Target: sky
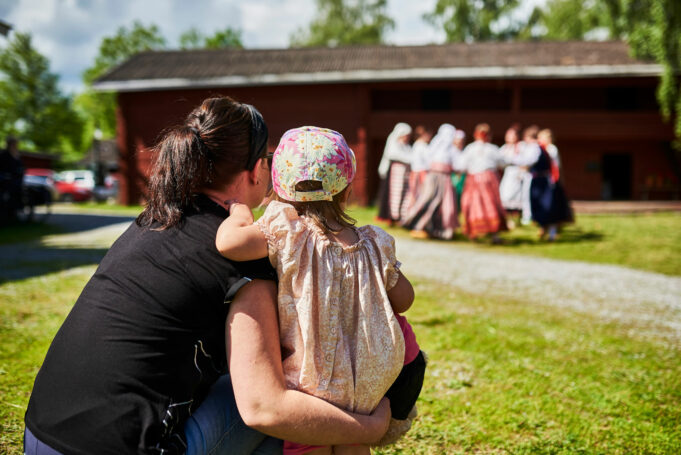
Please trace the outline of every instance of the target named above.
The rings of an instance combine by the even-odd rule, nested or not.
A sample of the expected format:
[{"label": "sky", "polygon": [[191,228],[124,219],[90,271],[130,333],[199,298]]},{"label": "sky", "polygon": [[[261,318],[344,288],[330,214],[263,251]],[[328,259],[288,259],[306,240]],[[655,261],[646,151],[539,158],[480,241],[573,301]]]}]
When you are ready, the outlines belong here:
[{"label": "sky", "polygon": [[[60,76],[60,85],[65,92],[72,93],[82,89],[81,73],[94,62],[102,37],[114,35],[120,26],[129,27],[136,19],[146,25],[157,24],[169,47],[177,47],[179,35],[194,26],[206,35],[228,26],[241,30],[244,46],[248,48],[284,48],[288,46],[290,34],[310,23],[314,15],[315,0],[81,0],[0,0],[0,19],[11,24],[16,31],[29,32],[38,51],[51,61],[51,71]],[[413,45],[444,42],[444,33],[436,30],[422,19],[423,14],[432,11],[437,0],[388,0],[388,15],[394,19],[397,26],[386,35],[387,43],[399,45]],[[0,35],[0,46],[4,39]]]}]

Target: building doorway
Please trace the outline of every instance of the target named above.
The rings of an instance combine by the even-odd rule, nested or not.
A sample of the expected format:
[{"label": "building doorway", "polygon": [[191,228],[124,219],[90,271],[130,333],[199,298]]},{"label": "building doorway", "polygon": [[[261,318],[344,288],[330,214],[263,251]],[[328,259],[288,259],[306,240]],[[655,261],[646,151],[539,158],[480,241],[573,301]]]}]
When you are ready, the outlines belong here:
[{"label": "building doorway", "polygon": [[602,181],[601,196],[603,200],[626,200],[631,199],[632,193],[632,158],[630,153],[613,153],[611,154],[604,154],[602,158]]}]

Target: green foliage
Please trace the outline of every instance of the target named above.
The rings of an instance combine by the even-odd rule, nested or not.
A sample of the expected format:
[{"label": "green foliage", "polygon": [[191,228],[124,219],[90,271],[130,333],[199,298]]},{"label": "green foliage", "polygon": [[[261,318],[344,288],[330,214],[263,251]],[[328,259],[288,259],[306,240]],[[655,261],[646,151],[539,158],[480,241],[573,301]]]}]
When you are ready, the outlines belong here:
[{"label": "green foliage", "polygon": [[103,38],[99,48],[99,52],[93,65],[84,72],[83,79],[86,84],[91,84],[110,69],[119,64],[138,52],[164,48],[166,43],[164,38],[160,35],[160,31],[156,25],[145,26],[137,20],[130,29],[123,27],[119,27],[115,35],[110,37]]},{"label": "green foliage", "polygon": [[58,76],[50,72],[48,59],[42,55],[33,47],[30,34],[15,33],[4,49],[0,50],[0,135],[17,134],[22,140],[21,148],[47,152],[56,152],[70,154],[81,153],[83,146],[82,139],[83,121],[73,108],[71,99],[61,93],[58,87]]},{"label": "green foliage", "polygon": [[544,28],[545,32],[542,38],[552,40],[582,40],[586,38],[590,32],[602,27],[607,28],[607,24],[602,23],[606,17],[604,9],[604,2],[600,0],[549,0],[546,5],[540,16],[538,24]]},{"label": "green foliage", "polygon": [[205,37],[197,28],[192,27],[180,36],[179,43],[181,49],[203,49],[238,48],[243,48],[243,44],[241,39],[242,31],[228,27],[222,30],[218,30],[211,36]]},{"label": "green foliage", "polygon": [[676,144],[681,159],[681,70],[681,0],[549,0],[542,6],[535,8],[528,18],[520,19],[515,13],[519,0],[438,0],[432,12],[424,16],[427,21],[445,31],[448,41],[462,42],[516,39],[582,40],[595,38],[622,39],[628,42],[635,57],[643,59],[654,59],[663,68],[657,95],[662,115],[666,120],[673,120],[677,139]]},{"label": "green foliage", "polygon": [[96,128],[101,129],[104,139],[115,137],[116,128],[116,93],[109,93],[95,92],[91,88],[93,82],[115,66],[120,64],[135,54],[144,51],[165,48],[165,41],[156,25],[145,26],[136,20],[130,28],[120,27],[114,35],[103,39],[99,47],[99,52],[92,66],[85,70],[83,74],[83,80],[87,87],[83,93],[77,97],[76,102],[77,106],[85,115],[89,123],[88,128],[91,132]]},{"label": "green foliage", "polygon": [[657,97],[663,117],[667,120],[674,119],[674,126],[677,139],[677,148],[681,150],[681,85],[678,78],[681,73],[681,2],[677,0],[591,0],[587,2],[576,0],[553,0],[548,2],[542,15],[542,24],[546,29],[545,38],[556,39],[582,39],[591,31],[600,27],[608,29],[610,38],[627,40],[635,57],[643,59],[653,59],[662,66],[662,73],[657,92]]},{"label": "green foliage", "polygon": [[204,38],[202,34],[196,27],[192,27],[180,35],[179,42],[180,48],[184,50],[201,48]]},{"label": "green foliage", "polygon": [[[681,73],[681,3],[677,0],[659,0],[654,2],[651,12],[652,20],[655,25],[653,30],[645,28],[651,32],[648,38],[650,44],[634,46],[634,52],[651,52],[657,62],[663,66],[663,70],[660,83],[658,87],[657,94],[663,116],[667,119],[675,117],[675,131],[677,138],[677,148],[681,150],[681,81],[679,77]],[[644,40],[640,39],[637,44]]]},{"label": "green foliage", "polygon": [[383,43],[385,32],[394,27],[394,21],[386,15],[387,0],[317,0],[317,14],[307,30],[302,28],[290,36],[290,45],[295,47],[314,46],[330,46],[360,44],[378,44]]},{"label": "green foliage", "polygon": [[228,48],[228,47],[243,48],[243,44],[241,40],[241,31],[232,29],[228,27],[223,30],[215,32],[214,35],[205,39],[205,47],[209,49]]},{"label": "green foliage", "polygon": [[512,38],[520,33],[520,30],[527,25],[518,22],[512,14],[519,4],[519,0],[438,0],[433,11],[423,17],[434,26],[441,28],[445,31],[448,42],[459,42],[486,41]]}]

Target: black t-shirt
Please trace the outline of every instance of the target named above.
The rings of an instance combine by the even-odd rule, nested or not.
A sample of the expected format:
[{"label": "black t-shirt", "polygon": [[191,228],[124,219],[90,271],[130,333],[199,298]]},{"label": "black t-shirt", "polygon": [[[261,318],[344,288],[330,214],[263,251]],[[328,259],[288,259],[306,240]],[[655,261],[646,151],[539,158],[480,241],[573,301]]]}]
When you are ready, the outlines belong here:
[{"label": "black t-shirt", "polygon": [[243,282],[243,277],[275,279],[276,275],[267,260],[233,263],[219,255],[214,245],[217,228],[227,214],[225,210],[205,197],[198,196],[196,209],[189,212],[181,225],[162,231],[139,227],[134,223],[113,245],[88,283],[55,337],[35,381],[25,418],[26,425],[38,439],[65,454],[107,454],[176,452],[187,416],[197,408],[219,375],[226,372],[225,323],[228,306],[225,302],[228,292]]}]

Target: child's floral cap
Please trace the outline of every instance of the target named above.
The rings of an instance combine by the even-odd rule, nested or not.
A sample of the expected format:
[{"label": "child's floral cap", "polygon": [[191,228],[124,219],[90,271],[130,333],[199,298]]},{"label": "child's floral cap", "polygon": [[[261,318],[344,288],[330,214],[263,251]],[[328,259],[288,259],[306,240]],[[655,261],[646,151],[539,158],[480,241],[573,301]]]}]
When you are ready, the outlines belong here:
[{"label": "child's floral cap", "polygon": [[[282,137],[273,155],[272,170],[272,182],[273,188],[277,195],[285,200],[302,202],[326,200],[330,201],[353,181],[356,171],[356,161],[354,153],[350,148],[341,134],[333,130],[311,126],[305,126],[288,130]],[[303,181],[318,181],[322,183],[322,189],[311,191],[296,191],[296,184]]]}]

